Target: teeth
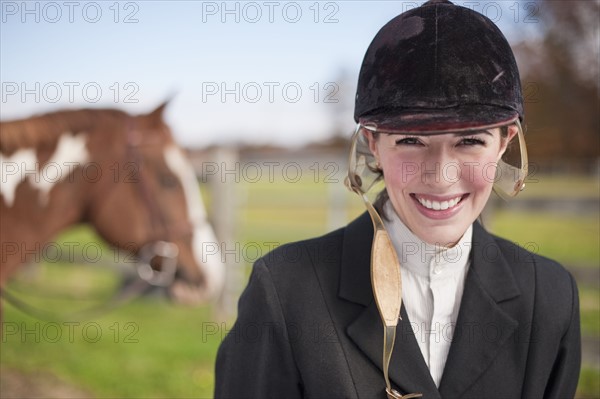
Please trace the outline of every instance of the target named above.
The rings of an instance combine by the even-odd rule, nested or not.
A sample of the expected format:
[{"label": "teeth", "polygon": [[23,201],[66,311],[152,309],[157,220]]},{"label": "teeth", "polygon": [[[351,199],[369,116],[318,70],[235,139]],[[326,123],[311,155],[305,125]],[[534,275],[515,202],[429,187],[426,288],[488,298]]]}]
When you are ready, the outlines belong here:
[{"label": "teeth", "polygon": [[453,199],[446,201],[439,202],[421,198],[417,197],[417,200],[424,206],[429,209],[438,210],[445,210],[453,207],[457,205],[460,201],[462,197],[460,196]]}]

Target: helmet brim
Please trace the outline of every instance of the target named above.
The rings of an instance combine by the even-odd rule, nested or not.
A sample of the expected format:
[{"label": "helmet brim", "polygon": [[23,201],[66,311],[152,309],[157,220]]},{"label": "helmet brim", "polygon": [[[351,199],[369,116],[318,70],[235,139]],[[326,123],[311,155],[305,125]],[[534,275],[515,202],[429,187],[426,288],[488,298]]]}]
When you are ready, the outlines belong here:
[{"label": "helmet brim", "polygon": [[453,107],[440,109],[424,108],[401,108],[381,110],[360,118],[359,123],[368,129],[382,133],[397,134],[441,134],[455,132],[461,132],[481,130],[504,126],[514,123],[519,117],[519,113],[514,110],[495,106],[476,104],[478,105],[462,105],[458,107]]}]

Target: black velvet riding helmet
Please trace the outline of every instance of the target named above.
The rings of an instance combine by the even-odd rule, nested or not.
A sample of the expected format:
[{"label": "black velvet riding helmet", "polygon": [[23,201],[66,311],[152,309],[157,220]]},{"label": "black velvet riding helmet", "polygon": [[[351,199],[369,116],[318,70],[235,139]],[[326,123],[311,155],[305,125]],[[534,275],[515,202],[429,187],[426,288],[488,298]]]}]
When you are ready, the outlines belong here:
[{"label": "black velvet riding helmet", "polygon": [[382,132],[430,134],[464,131],[508,125],[524,117],[520,78],[514,55],[505,37],[492,21],[478,12],[453,4],[446,0],[430,0],[421,6],[403,13],[391,20],[378,32],[366,52],[359,75],[354,114],[355,121]]}]

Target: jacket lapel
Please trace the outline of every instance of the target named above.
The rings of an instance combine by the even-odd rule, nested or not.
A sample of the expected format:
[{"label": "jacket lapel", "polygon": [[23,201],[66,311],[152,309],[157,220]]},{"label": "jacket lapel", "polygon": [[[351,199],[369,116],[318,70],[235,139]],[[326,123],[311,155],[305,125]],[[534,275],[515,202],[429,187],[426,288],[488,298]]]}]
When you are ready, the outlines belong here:
[{"label": "jacket lapel", "polygon": [[470,268],[467,274],[463,296],[451,347],[448,355],[439,389],[443,397],[458,398],[484,373],[508,339],[514,334],[518,326],[518,322],[502,309],[500,303],[520,295],[514,276],[494,238],[476,222],[474,226]]},{"label": "jacket lapel", "polygon": [[[382,371],[383,341],[383,326],[373,296],[370,278],[370,258],[373,229],[370,217],[365,213],[346,228],[342,258],[342,265],[340,277],[339,296],[347,300],[364,305],[364,310],[353,321],[348,324],[346,332],[358,348]],[[402,394],[422,392],[425,398],[440,398],[440,395],[431,377],[428,369],[424,361],[404,308],[402,307],[400,320],[397,329],[397,334],[389,370],[390,380]],[[382,384],[382,390],[386,387]]]},{"label": "jacket lapel", "polygon": [[[422,356],[406,314],[403,307],[401,313],[402,319],[397,328],[397,333],[389,369],[389,376],[396,389],[402,394],[415,393],[422,393],[425,398],[440,398],[440,395],[432,379]],[[383,326],[375,302],[372,302],[356,320],[348,326],[347,333],[356,344],[383,373],[382,361],[383,349]],[[384,383],[382,373],[382,385]]]}]

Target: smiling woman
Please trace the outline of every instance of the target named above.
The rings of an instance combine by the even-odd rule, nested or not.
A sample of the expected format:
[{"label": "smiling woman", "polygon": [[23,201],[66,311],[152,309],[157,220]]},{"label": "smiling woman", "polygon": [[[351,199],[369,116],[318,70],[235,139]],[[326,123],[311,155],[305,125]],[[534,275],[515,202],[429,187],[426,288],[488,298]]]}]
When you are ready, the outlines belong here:
[{"label": "smiling woman", "polygon": [[[493,189],[503,196],[513,196],[523,189],[528,164],[521,123],[525,119],[519,72],[510,46],[493,22],[481,14],[443,0],[432,0],[393,19],[378,32],[366,52],[359,75],[354,116],[357,126],[352,143],[347,186],[363,199],[368,212],[343,228],[321,237],[281,247],[256,262],[249,283],[239,302],[238,320],[219,350],[216,368],[216,398],[312,397],[369,398],[573,398],[579,374],[581,352],[578,295],[574,279],[561,265],[488,233],[477,221]],[[382,180],[386,187],[373,205],[367,195]]]}]

